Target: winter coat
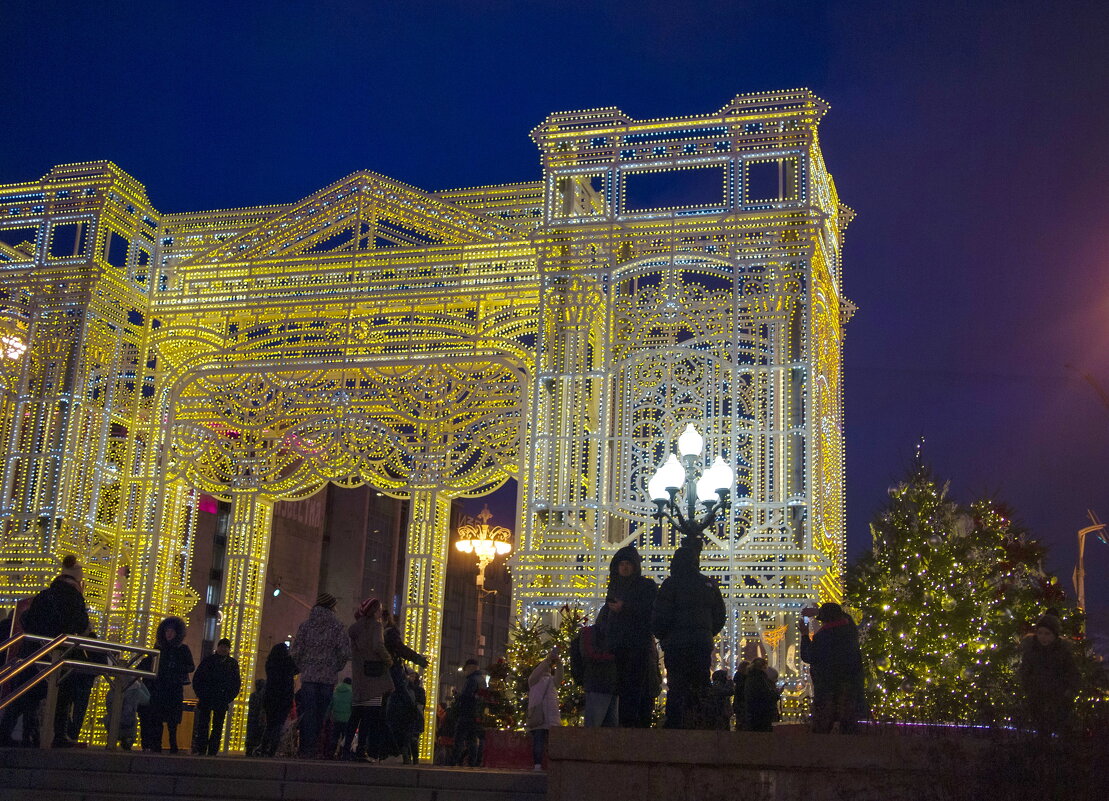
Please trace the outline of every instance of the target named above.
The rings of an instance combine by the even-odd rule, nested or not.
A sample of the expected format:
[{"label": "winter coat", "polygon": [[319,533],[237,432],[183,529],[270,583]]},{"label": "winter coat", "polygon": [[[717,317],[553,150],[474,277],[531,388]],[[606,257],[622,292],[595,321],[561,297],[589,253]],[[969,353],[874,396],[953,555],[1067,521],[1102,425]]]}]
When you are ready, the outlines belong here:
[{"label": "winter coat", "polygon": [[[61,634],[84,635],[89,629],[89,618],[85,599],[75,583],[65,576],[59,576],[53,580],[49,587],[36,594],[21,619],[22,632],[50,637],[55,637]],[[40,647],[42,643],[33,643],[32,650]]]},{"label": "winter coat", "polygon": [[332,685],[336,683],[337,673],[351,660],[351,642],[346,630],[332,609],[317,605],[312,607],[308,618],[299,627],[289,652],[300,673],[301,681]]},{"label": "winter coat", "polygon": [[[151,680],[150,689],[151,700],[149,706],[156,714],[158,718],[171,725],[179,725],[182,716],[183,686],[189,683],[189,675],[194,671],[194,661],[190,649],[183,641],[185,633],[185,625],[182,619],[172,616],[160,622],[156,634],[155,646],[159,651],[158,667],[156,677]],[[174,640],[168,640],[166,634],[172,628],[176,634]]]},{"label": "winter coat", "polygon": [[1080,676],[1069,643],[1058,637],[1048,646],[1041,645],[1034,635],[1026,637],[1022,644],[1021,660],[1018,674],[1026,696],[1034,701],[1069,707],[1073,702],[1080,687]]},{"label": "winter coat", "polygon": [[263,696],[263,706],[267,715],[282,714],[283,709],[286,713],[293,702],[294,692],[294,678],[298,672],[298,668],[289,653],[289,649],[282,643],[278,643],[271,651],[267,658],[265,666],[266,680]]},{"label": "winter coat", "polygon": [[485,686],[485,676],[480,670],[475,668],[472,672],[466,674],[455,701],[455,706],[458,721],[480,721],[483,716],[483,706],[482,702]]},{"label": "winter coat", "polygon": [[[629,545],[618,550],[610,562],[610,574],[605,601],[623,601],[621,612],[610,610],[610,645],[614,650],[621,649],[646,650],[651,644],[651,621],[653,607],[658,588],[654,580],[641,574],[642,559],[635,546]],[[618,564],[622,561],[630,561],[634,566],[633,576],[623,577],[618,574]]]},{"label": "winter coat", "polygon": [[583,672],[582,683],[586,693],[615,694],[619,692],[619,678],[614,654],[605,642],[604,629],[597,625],[582,628],[580,642]]},{"label": "winter coat", "polygon": [[242,689],[239,665],[235,659],[229,656],[222,656],[217,653],[211,653],[203,659],[193,675],[193,689],[199,702],[212,709],[219,710],[226,710]]},{"label": "winter coat", "polygon": [[771,731],[773,721],[777,718],[777,705],[780,694],[775,683],[765,671],[753,668],[749,672],[744,683],[745,713],[744,730],[759,731]]},{"label": "winter coat", "polygon": [[810,638],[807,631],[803,632],[800,642],[800,658],[811,666],[811,674],[815,694],[847,682],[861,682],[863,675],[862,661],[856,624],[846,615],[838,620],[828,621]]},{"label": "winter coat", "polygon": [[[367,617],[360,617],[349,629],[349,640],[351,645],[352,663],[353,703],[362,703],[385,695],[394,690],[394,683],[389,671],[393,661],[384,642],[383,622]],[[379,662],[382,669],[380,674],[375,676],[368,675],[367,666],[370,665],[370,673]]]},{"label": "winter coat", "polygon": [[663,583],[655,600],[651,625],[653,633],[660,641],[664,651],[683,648],[710,647],[716,634],[722,630],[726,617],[723,599],[716,582],[699,572],[699,548],[683,545],[675,553],[671,562],[671,574]]},{"label": "winter coat", "polygon": [[707,722],[710,728],[721,730],[730,730],[730,723],[733,712],[733,701],[735,689],[733,682],[726,679],[721,682],[714,681],[709,685],[706,712]]},{"label": "winter coat", "polygon": [[393,624],[384,627],[384,644],[394,661],[408,661],[425,668],[428,663],[427,658],[405,645],[399,628]]},{"label": "winter coat", "polygon": [[346,723],[350,718],[350,710],[354,703],[354,687],[344,681],[342,681],[335,685],[335,691],[331,695],[331,719],[337,723]]},{"label": "winter coat", "polygon": [[557,687],[562,681],[562,666],[552,669],[552,657],[548,655],[530,674],[528,680],[528,709],[526,727],[529,731],[537,729],[547,729],[562,726],[557,693]]},{"label": "winter coat", "polygon": [[746,716],[745,685],[747,674],[737,670],[733,677],[734,690],[733,701],[733,708],[736,730],[745,730],[746,724]]}]

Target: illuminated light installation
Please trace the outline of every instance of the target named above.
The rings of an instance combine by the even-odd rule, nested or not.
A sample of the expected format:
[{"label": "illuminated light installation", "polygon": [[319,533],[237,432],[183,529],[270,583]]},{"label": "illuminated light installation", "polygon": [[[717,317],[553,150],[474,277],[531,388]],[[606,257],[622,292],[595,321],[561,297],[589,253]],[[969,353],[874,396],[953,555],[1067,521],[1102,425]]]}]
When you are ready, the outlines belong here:
[{"label": "illuminated light installation", "polygon": [[[188,583],[199,492],[231,503],[223,626],[246,676],[254,673],[273,503],[311,495],[324,483],[367,484],[411,503],[403,604],[406,642],[427,655],[437,674],[451,499],[484,494],[515,475],[522,493],[513,574],[515,609],[524,616],[602,599],[610,555],[624,543],[638,543],[647,573],[660,579],[676,543],[653,527],[646,483],[668,443],[690,422],[703,432],[707,449],[741,469],[732,495],[751,499],[732,506],[701,554],[703,569],[719,578],[730,612],[723,653],[733,659],[733,644],[777,629],[811,600],[839,600],[843,555],[842,328],[853,307],[841,295],[840,242],[852,212],[840,204],[816,136],[826,105],[805,89],[740,96],[709,116],[636,121],[614,108],[553,114],[532,132],[543,157],[541,181],[429,193],[370,172],[357,172],[294,204],[177,214],[156,212],[139,183],[108,162],[60,165],[39,181],[0,187],[0,319],[15,322],[27,349],[20,358],[0,358],[3,462],[0,603],[7,605],[47,584],[64,552],[81,555],[98,631],[110,639],[147,644],[160,617],[185,613],[198,600]],[[771,655],[786,676],[795,670],[790,636]],[[242,744],[246,716],[242,702],[235,707],[230,739]]]}]

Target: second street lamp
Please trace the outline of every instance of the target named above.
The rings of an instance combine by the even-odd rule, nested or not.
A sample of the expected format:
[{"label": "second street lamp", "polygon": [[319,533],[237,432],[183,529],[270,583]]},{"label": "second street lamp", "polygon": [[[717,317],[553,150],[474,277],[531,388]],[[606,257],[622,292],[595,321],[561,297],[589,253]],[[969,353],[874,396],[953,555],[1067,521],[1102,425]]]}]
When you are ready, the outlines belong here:
[{"label": "second street lamp", "polygon": [[[729,496],[734,483],[734,471],[719,455],[706,470],[701,456],[704,446],[704,437],[689,423],[678,439],[678,448],[681,458],[671,453],[648,482],[648,492],[656,507],[654,518],[659,521],[668,520],[683,534],[683,543],[702,540],[704,531],[716,523],[717,515],[729,506]],[[698,476],[698,461],[702,468]],[[678,493],[684,494],[679,502]],[[698,503],[703,508],[699,514]]]}]

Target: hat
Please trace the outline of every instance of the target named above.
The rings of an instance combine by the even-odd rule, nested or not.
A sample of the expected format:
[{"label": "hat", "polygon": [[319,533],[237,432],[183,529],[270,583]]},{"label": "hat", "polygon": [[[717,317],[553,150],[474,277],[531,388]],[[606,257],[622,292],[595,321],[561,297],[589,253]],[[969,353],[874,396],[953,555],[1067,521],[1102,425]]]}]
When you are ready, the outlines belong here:
[{"label": "hat", "polygon": [[828,622],[841,619],[844,615],[843,608],[838,604],[830,602],[821,605],[815,619],[822,622]]},{"label": "hat", "polygon": [[333,610],[337,602],[336,598],[332,594],[325,592],[321,592],[317,597],[315,604],[317,606],[321,606]]},{"label": "hat", "polygon": [[376,608],[380,608],[381,602],[376,598],[366,598],[360,605],[356,611],[355,618],[372,617],[373,614]]},{"label": "hat", "polygon": [[1059,618],[1052,614],[1048,613],[1041,616],[1035,623],[1036,628],[1042,627],[1049,628],[1056,637],[1060,636],[1061,630],[1061,622]]},{"label": "hat", "polygon": [[61,576],[72,578],[79,584],[83,581],[83,569],[75,555],[69,554],[63,558],[63,567],[59,574]]},{"label": "hat", "polygon": [[473,658],[465,660],[464,667],[467,667],[471,665],[478,666],[479,664],[477,660]]}]

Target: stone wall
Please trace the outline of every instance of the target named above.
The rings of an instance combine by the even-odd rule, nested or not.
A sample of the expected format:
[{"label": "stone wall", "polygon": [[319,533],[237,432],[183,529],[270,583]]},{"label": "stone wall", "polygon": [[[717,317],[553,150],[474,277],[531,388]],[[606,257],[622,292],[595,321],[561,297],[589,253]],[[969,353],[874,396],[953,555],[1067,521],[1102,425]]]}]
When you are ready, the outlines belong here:
[{"label": "stone wall", "polygon": [[1008,736],[999,739],[971,736],[924,736],[887,730],[860,736],[813,735],[801,727],[782,726],[772,734],[739,732],[562,728],[551,731],[548,801],[790,801],[965,801],[987,799],[1105,798],[1105,778],[1089,743],[1061,744]]}]

